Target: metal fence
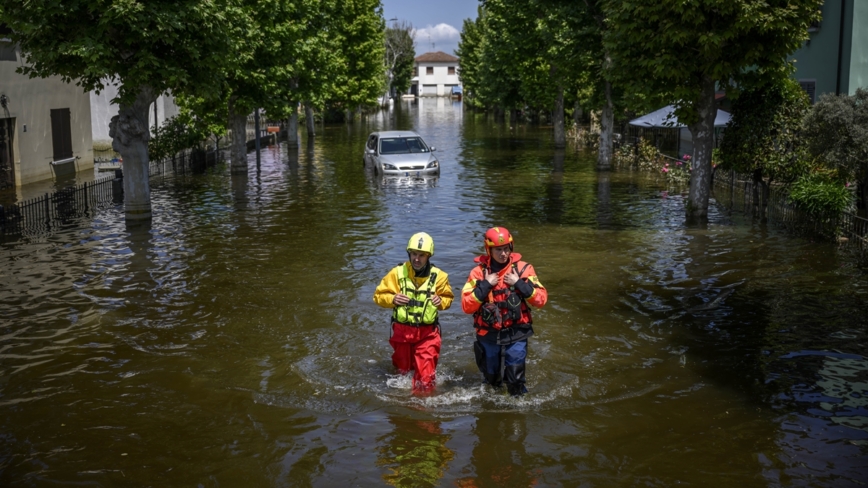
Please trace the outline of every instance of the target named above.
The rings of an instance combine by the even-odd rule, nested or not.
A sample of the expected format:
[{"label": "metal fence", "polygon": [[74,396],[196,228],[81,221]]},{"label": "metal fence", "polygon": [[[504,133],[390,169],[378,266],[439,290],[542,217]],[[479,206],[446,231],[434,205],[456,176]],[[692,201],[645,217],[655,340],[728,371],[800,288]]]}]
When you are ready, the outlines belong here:
[{"label": "metal fence", "polygon": [[95,211],[123,202],[122,179],[111,176],[79,185],[69,187],[35,198],[5,207],[0,205],[0,235],[38,235],[52,232],[81,218],[94,216]]},{"label": "metal fence", "polygon": [[839,214],[814,215],[803,211],[790,201],[785,188],[777,186],[768,187],[754,183],[750,177],[731,172],[715,171],[714,180],[714,195],[716,200],[730,210],[752,215],[776,225],[800,234],[808,234],[856,247],[864,256],[868,250],[868,220],[850,212],[843,212]]},{"label": "metal fence", "polygon": [[219,161],[219,150],[210,150],[192,149],[180,152],[173,157],[166,158],[162,160],[149,162],[149,176],[163,176],[173,174],[198,174],[203,173],[209,168],[215,167]]},{"label": "metal fence", "polygon": [[[7,206],[0,206],[0,235],[38,235],[50,233],[81,218],[92,217],[97,210],[123,203],[123,189],[122,170],[116,170],[109,176],[75,186],[67,187],[39,197]],[[217,151],[194,150],[181,151],[175,157],[149,162],[149,176],[164,176],[172,174],[197,174],[217,165],[219,159]]]}]

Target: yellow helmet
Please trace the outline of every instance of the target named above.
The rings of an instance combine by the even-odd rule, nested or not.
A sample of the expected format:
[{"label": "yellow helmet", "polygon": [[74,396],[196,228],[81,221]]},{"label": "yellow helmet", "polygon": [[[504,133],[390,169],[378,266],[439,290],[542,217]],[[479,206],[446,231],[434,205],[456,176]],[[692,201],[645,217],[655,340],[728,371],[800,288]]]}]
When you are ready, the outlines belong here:
[{"label": "yellow helmet", "polygon": [[434,255],[434,244],[431,236],[423,232],[415,234],[408,240],[407,251],[418,251],[425,252],[432,256]]}]

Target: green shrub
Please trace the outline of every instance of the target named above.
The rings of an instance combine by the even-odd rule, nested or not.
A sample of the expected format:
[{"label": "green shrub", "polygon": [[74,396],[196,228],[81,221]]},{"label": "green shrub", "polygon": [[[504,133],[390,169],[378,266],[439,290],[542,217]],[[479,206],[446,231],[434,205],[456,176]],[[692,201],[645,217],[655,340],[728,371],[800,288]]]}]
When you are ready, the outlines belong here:
[{"label": "green shrub", "polygon": [[851,185],[846,184],[829,174],[823,173],[812,173],[803,176],[793,183],[789,192],[789,199],[802,209],[811,214],[817,216],[840,213],[851,207],[854,197]]},{"label": "green shrub", "polygon": [[192,128],[178,117],[170,117],[162,126],[157,129],[156,133],[149,141],[148,150],[150,159],[156,161],[172,157],[181,151],[192,148],[200,143],[204,139],[203,135]]},{"label": "green shrub", "polygon": [[636,162],[636,158],[634,154],[634,145],[627,143],[621,145],[614,151],[613,158],[613,162],[616,167],[629,168],[631,169],[635,167]]},{"label": "green shrub", "polygon": [[656,147],[650,142],[643,138],[639,140],[638,147],[638,153],[636,157],[636,163],[640,170],[658,172],[665,165],[664,161]]}]

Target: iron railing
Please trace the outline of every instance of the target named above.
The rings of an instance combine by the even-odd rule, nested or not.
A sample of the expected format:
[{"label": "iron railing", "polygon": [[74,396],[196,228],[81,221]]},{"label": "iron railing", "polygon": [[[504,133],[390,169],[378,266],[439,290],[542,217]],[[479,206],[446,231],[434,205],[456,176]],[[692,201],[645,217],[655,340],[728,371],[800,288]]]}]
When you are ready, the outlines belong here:
[{"label": "iron railing", "polygon": [[180,152],[174,156],[161,160],[149,162],[149,176],[163,176],[171,174],[197,174],[202,173],[209,168],[216,166],[219,160],[219,150],[211,150],[191,149]]},{"label": "iron railing", "polygon": [[863,255],[868,249],[868,220],[851,212],[818,215],[805,212],[798,207],[790,200],[784,187],[774,185],[767,187],[756,183],[748,176],[726,171],[714,171],[714,191],[715,199],[731,211],[739,211],[745,214],[750,214],[776,225],[797,233],[813,235],[840,243],[855,246]]},{"label": "iron railing", "polygon": [[123,202],[122,179],[111,176],[75,186],[64,188],[45,195],[4,207],[0,205],[0,234],[40,235],[52,232],[79,219],[93,216],[96,211]]},{"label": "iron railing", "polygon": [[[45,195],[4,207],[0,205],[0,235],[39,235],[49,233],[80,218],[92,217],[96,211],[118,204],[123,203],[123,189],[122,170],[116,170],[112,175],[75,186],[67,187]],[[219,159],[217,151],[194,150],[181,151],[175,157],[149,162],[149,176],[164,176],[172,174],[196,174],[216,165]]]}]

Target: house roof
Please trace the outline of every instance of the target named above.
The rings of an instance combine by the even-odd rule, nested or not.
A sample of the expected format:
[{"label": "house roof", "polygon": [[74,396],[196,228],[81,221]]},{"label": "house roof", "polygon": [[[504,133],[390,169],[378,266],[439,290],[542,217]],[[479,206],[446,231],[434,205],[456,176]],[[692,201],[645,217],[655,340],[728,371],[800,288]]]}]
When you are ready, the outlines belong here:
[{"label": "house roof", "polygon": [[416,57],[415,60],[417,63],[432,62],[458,62],[459,58],[448,54],[441,51],[435,52],[428,52]]}]

